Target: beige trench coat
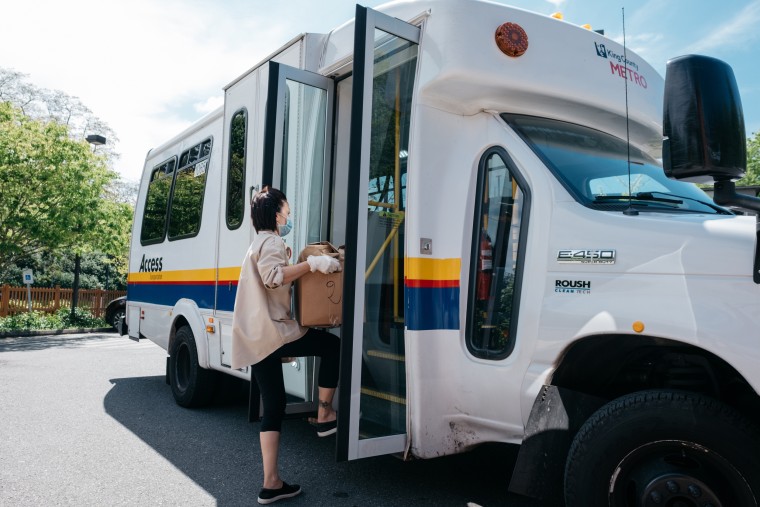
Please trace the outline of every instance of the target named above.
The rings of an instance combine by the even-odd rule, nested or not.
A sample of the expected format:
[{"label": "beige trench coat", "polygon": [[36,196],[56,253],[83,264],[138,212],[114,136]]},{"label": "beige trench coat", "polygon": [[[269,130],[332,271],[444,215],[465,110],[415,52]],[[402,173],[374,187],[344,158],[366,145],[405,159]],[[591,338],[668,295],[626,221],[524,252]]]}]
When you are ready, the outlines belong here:
[{"label": "beige trench coat", "polygon": [[308,331],[292,318],[291,309],[291,283],[283,284],[283,268],[289,264],[285,244],[279,236],[272,231],[261,231],[255,238],[248,250],[242,264],[237,290],[233,316],[231,367],[237,369],[258,363],[283,345],[301,338]]}]

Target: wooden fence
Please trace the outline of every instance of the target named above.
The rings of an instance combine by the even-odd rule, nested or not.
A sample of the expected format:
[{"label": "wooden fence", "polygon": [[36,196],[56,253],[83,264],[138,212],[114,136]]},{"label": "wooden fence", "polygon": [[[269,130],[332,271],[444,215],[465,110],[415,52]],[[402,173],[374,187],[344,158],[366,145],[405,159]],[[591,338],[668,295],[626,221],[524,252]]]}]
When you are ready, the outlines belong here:
[{"label": "wooden fence", "polygon": [[[53,288],[31,288],[32,310],[47,313],[53,313],[62,308],[71,308],[72,290],[57,286]],[[125,291],[94,289],[79,289],[78,307],[89,310],[94,317],[102,317],[109,302],[119,297],[126,295]],[[12,287],[4,284],[0,293],[0,317],[23,313],[28,311],[28,300],[26,287]]]}]

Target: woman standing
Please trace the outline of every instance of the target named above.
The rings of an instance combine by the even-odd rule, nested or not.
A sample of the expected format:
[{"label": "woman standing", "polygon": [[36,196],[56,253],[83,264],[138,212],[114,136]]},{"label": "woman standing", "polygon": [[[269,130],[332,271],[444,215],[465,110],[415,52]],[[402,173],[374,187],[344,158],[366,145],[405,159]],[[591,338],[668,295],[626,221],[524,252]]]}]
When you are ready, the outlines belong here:
[{"label": "woman standing", "polygon": [[262,505],[301,494],[300,486],[286,484],[280,477],[278,467],[279,440],[286,403],[281,361],[285,357],[319,356],[321,360],[318,379],[319,403],[317,422],[318,436],[328,436],[336,432],[336,414],[331,405],[338,380],[339,354],[339,339],[326,331],[301,327],[291,316],[291,286],[293,281],[310,272],[331,273],[340,269],[339,261],[326,255],[310,256],[303,262],[290,266],[285,244],[281,238],[291,229],[290,209],[285,195],[277,189],[265,187],[252,198],[251,218],[257,234],[243,261],[238,286],[233,317],[231,366],[236,369],[252,365],[252,373],[260,389],[264,409],[261,423],[260,440],[265,480],[257,501]]}]

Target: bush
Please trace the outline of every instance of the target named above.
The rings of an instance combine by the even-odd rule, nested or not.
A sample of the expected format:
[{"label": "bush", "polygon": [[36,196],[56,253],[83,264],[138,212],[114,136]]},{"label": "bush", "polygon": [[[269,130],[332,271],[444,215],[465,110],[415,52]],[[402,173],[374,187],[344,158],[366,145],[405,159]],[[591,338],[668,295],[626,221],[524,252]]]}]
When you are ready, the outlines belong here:
[{"label": "bush", "polygon": [[0,319],[0,332],[24,330],[37,330],[79,328],[93,328],[108,327],[103,319],[93,317],[86,309],[77,308],[73,320],[71,317],[71,312],[69,308],[61,308],[55,314],[50,314],[39,312],[21,313]]},{"label": "bush", "polygon": [[56,314],[56,318],[60,318],[64,328],[90,328],[109,327],[102,318],[95,318],[88,310],[78,307],[76,307],[73,319],[71,315],[71,310],[68,308],[60,308]]}]

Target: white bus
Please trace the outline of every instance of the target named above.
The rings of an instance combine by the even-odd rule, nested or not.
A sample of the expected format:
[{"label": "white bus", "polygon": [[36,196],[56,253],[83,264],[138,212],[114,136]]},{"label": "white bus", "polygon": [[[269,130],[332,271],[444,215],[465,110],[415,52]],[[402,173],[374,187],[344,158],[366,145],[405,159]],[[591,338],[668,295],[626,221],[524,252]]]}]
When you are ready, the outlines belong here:
[{"label": "white bus", "polygon": [[[756,505],[760,494],[758,331],[760,299],[755,220],[718,206],[693,184],[666,177],[659,159],[673,178],[718,174],[727,205],[740,163],[721,173],[715,159],[739,153],[744,134],[687,107],[698,86],[687,80],[665,95],[665,81],[639,56],[600,34],[545,15],[477,0],[418,0],[389,3],[375,10],[357,6],[356,18],[326,34],[303,33],[225,87],[224,106],[148,154],[135,213],[128,284],[127,324],[132,339],[148,338],[167,350],[167,376],[177,403],[190,407],[208,402],[220,374],[248,379],[251,371],[230,369],[231,322],[240,263],[255,234],[249,218],[250,195],[265,184],[283,189],[290,202],[296,229],[284,239],[297,254],[307,243],[324,240],[346,247],[341,345],[337,459],[349,460],[386,454],[428,458],[462,452],[488,441],[522,444],[510,488],[520,493],[551,498],[563,495],[568,505]],[[291,416],[315,411],[314,358],[298,358],[284,367]],[[742,123],[738,97],[732,107],[714,107]],[[663,158],[663,126],[674,129]],[[675,104],[663,120],[663,96]],[[699,100],[726,96],[711,88]],[[251,412],[255,420],[259,406],[253,389]],[[701,129],[678,137],[675,129]]]}]

